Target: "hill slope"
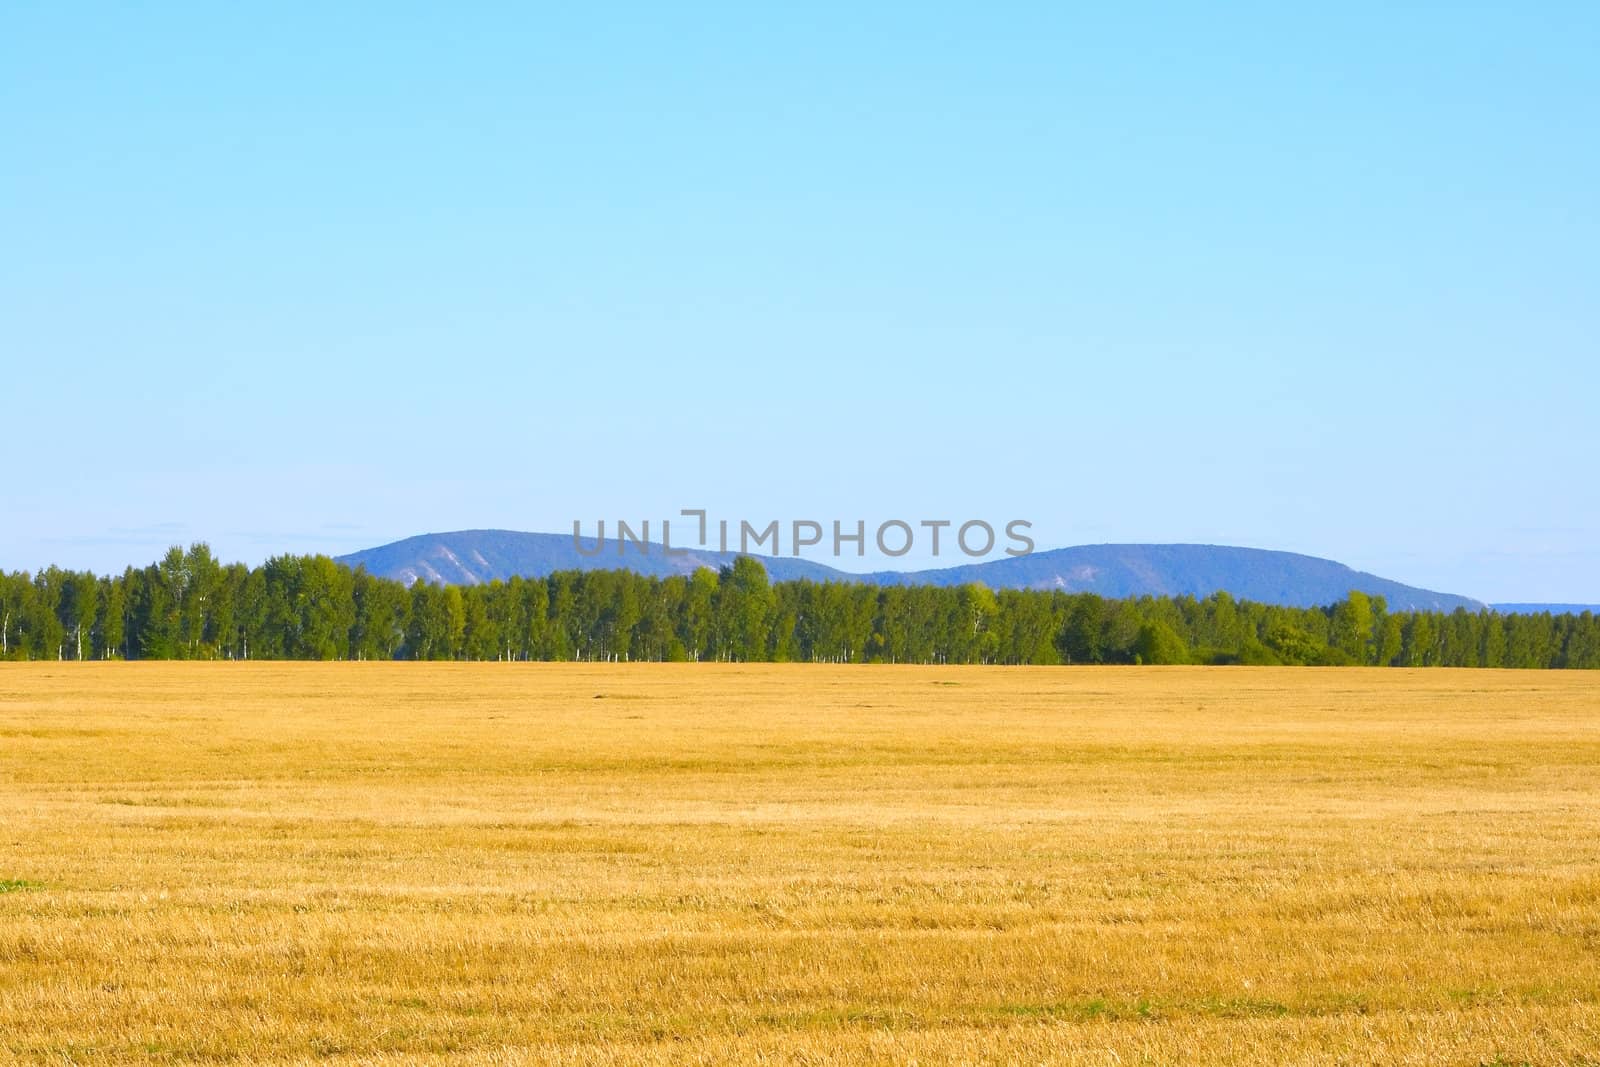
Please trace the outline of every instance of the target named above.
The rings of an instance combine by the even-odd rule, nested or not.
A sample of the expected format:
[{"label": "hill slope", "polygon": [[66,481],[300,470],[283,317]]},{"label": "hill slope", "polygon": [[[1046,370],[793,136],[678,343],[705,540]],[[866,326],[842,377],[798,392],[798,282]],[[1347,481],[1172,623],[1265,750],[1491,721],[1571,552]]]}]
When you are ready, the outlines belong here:
[{"label": "hill slope", "polygon": [[1586,612],[1600,616],[1600,605],[1575,603],[1496,603],[1492,605],[1493,610],[1502,614],[1525,614],[1580,615]]},{"label": "hill slope", "polygon": [[[733,561],[739,553],[693,550],[681,555],[668,555],[660,544],[652,544],[644,554],[629,542],[624,552],[616,539],[609,537],[600,553],[590,556],[578,552],[570,535],[493,530],[474,530],[422,535],[338,557],[338,562],[366,568],[370,573],[411,583],[418,579],[441,584],[475,585],[515,576],[544,576],[557,571],[625,569],[655,577],[691,573],[699,567],[718,568]],[[841,580],[846,576],[829,567],[806,560],[760,557],[773,580]]]},{"label": "hill slope", "polygon": [[[1393,610],[1480,610],[1484,605],[1465,597],[1421,589],[1352,569],[1334,561],[1291,553],[1228,546],[1131,544],[1080,546],[961,566],[912,572],[847,573],[810,560],[758,556],[774,580],[861,581],[879,584],[956,585],[976,581],[994,588],[1058,589],[1117,598],[1142,595],[1205,596],[1223,589],[1240,599],[1295,606],[1327,604],[1341,599],[1352,589],[1383,596]],[[670,556],[657,544],[644,554],[631,546],[623,553],[613,540],[596,556],[581,555],[568,535],[481,530],[423,535],[340,557],[338,561],[402,581],[471,585],[514,576],[543,576],[559,570],[624,569],[659,577],[728,564],[737,554],[699,551]]]},{"label": "hill slope", "polygon": [[947,585],[978,581],[995,588],[1060,589],[1071,592],[1091,592],[1111,598],[1190,595],[1201,598],[1223,589],[1239,599],[1291,606],[1315,606],[1342,600],[1352,588],[1384,597],[1391,609],[1452,611],[1459,606],[1475,612],[1486,605],[1466,597],[1413,587],[1351,568],[1331,560],[1287,552],[1227,546],[1180,544],[1114,544],[1080,546],[1037,552],[1026,556],[903,575],[877,574],[876,581]]}]

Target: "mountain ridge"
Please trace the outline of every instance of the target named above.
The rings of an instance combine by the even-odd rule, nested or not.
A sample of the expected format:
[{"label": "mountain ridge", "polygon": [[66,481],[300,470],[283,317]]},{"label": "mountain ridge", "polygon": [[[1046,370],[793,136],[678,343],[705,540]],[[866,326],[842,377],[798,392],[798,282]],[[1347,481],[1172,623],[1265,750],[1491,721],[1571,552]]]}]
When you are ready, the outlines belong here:
[{"label": "mountain ridge", "polygon": [[1586,612],[1595,615],[1600,615],[1600,604],[1533,602],[1497,602],[1490,605],[1493,610],[1501,614],[1525,614],[1580,615]]},{"label": "mountain ridge", "polygon": [[[1480,611],[1489,605],[1467,597],[1420,588],[1351,568],[1330,559],[1276,550],[1201,544],[1101,544],[1042,550],[1026,555],[916,571],[846,572],[809,559],[755,555],[775,582],[802,579],[884,585],[926,584],[946,586],[977,582],[995,589],[1047,589],[1095,593],[1110,598],[1189,595],[1201,598],[1222,590],[1240,599],[1302,608],[1341,601],[1352,589],[1384,597],[1392,610]],[[625,569],[657,578],[727,565],[742,553],[675,548],[670,555],[660,544],[648,543],[644,549],[610,539],[595,553],[580,552],[569,535],[498,530],[467,530],[420,535],[336,557],[339,562],[408,583],[475,585],[514,576],[543,577],[555,571]]]}]

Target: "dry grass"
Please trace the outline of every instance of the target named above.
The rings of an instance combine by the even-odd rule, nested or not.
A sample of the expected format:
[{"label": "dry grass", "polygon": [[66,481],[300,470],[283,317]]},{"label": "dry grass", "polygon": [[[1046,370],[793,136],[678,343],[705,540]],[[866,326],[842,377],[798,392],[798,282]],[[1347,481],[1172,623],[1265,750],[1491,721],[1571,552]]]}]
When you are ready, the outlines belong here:
[{"label": "dry grass", "polygon": [[23,1062],[666,1063],[670,1062],[1600,1064],[1600,675],[1438,671],[316,664],[0,665],[0,1056]]}]

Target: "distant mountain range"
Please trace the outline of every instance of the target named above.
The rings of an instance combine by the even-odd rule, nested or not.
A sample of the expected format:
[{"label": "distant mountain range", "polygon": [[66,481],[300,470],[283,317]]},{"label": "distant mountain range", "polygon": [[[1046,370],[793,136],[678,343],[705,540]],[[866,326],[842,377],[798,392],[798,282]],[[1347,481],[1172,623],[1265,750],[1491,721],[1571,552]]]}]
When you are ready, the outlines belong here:
[{"label": "distant mountain range", "polygon": [[1600,605],[1592,604],[1550,603],[1496,603],[1491,605],[1494,610],[1503,614],[1537,614],[1548,613],[1554,615],[1562,615],[1567,614],[1580,615],[1586,612],[1600,616]]},{"label": "distant mountain range", "polygon": [[[1199,599],[1224,590],[1240,599],[1291,606],[1317,606],[1342,600],[1352,589],[1383,596],[1392,610],[1479,611],[1488,606],[1468,597],[1421,589],[1353,569],[1334,561],[1287,552],[1224,546],[1175,544],[1081,545],[935,570],[854,574],[803,558],[756,556],[774,580],[852,581],[879,584],[925,584],[947,587],[976,581],[992,588],[1045,589],[1094,593],[1111,598],[1193,595]],[[488,530],[426,534],[339,557],[339,562],[408,583],[421,580],[437,584],[473,585],[514,576],[541,577],[557,571],[623,569],[658,577],[729,564],[739,553],[697,550],[671,555],[655,543],[642,552],[630,542],[624,551],[611,539],[596,556],[579,553],[570,535]]]}]

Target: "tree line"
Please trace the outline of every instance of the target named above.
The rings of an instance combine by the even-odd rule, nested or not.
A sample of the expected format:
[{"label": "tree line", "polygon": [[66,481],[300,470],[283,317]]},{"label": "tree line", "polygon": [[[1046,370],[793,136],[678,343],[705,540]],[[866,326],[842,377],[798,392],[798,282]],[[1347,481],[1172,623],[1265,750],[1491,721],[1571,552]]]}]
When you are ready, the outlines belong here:
[{"label": "tree line", "polygon": [[1600,620],[1592,615],[1390,612],[1382,598],[1357,592],[1327,607],[1293,608],[1236,600],[1227,594],[1111,600],[1086,593],[989,589],[977,584],[949,587],[770,581],[758,561],[743,556],[726,568],[658,579],[623,571],[566,572],[468,587],[405,584],[341,565],[324,556],[278,556],[255,568],[221,564],[204,543],[169,550],[160,562],[113,576],[48,568],[36,574],[0,572],[0,659],[677,660],[1031,664],[1170,663],[1600,668]]}]

